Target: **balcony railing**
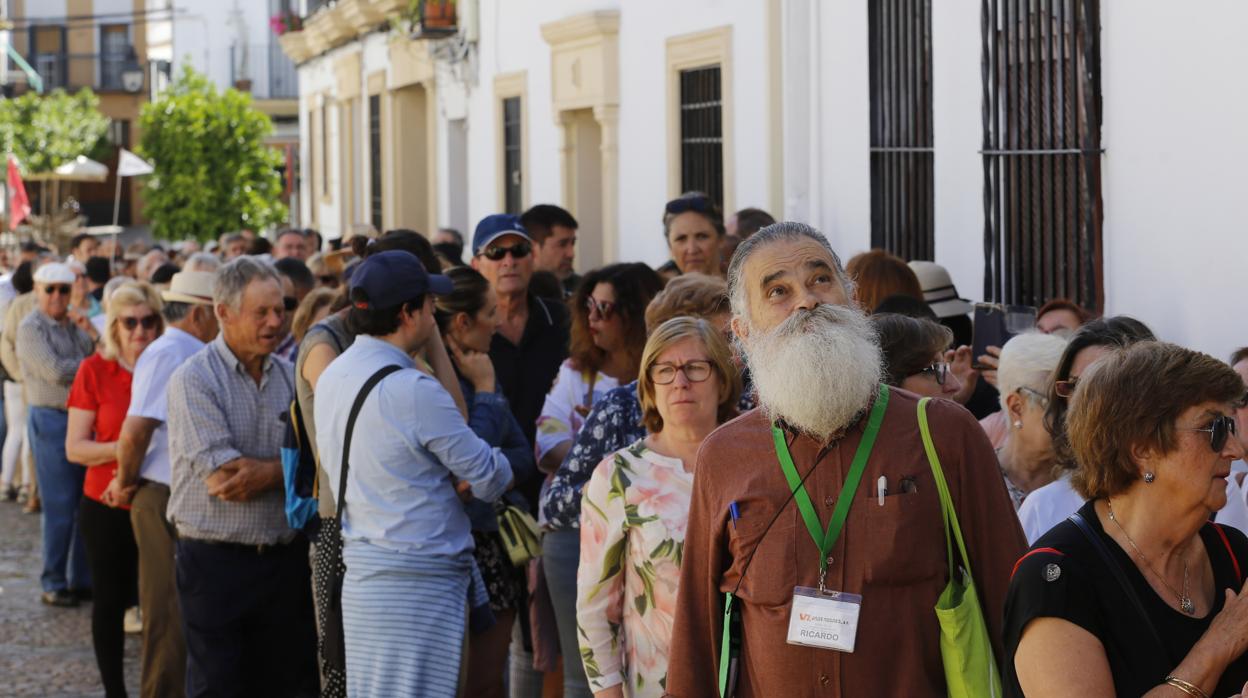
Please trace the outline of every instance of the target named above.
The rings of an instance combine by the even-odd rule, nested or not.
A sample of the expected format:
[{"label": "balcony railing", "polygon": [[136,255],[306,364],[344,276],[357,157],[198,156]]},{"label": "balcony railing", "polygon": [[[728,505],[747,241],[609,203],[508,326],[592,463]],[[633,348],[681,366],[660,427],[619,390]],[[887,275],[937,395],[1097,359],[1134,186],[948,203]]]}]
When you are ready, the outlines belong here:
[{"label": "balcony railing", "polygon": [[293,62],[282,50],[279,44],[274,42],[269,44],[240,46],[234,45],[230,47],[231,67],[231,81],[235,86],[244,80],[251,80],[250,91],[256,99],[293,99],[298,97],[298,77],[296,68]]},{"label": "balcony railing", "polygon": [[122,76],[126,65],[133,57],[129,51],[112,53],[86,54],[42,53],[25,56],[27,61],[43,81],[45,91],[59,88],[72,89],[88,87],[98,91],[121,91],[125,89]]}]

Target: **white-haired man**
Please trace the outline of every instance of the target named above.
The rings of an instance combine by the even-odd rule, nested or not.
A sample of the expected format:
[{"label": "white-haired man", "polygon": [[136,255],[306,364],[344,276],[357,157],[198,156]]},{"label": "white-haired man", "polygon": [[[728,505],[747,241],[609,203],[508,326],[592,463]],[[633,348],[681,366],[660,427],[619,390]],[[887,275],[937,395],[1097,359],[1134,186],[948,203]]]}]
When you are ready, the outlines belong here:
[{"label": "white-haired man", "polygon": [[[941,504],[919,432],[915,394],[881,387],[881,355],[868,319],[852,303],[852,287],[825,237],[807,225],[786,222],[766,227],[740,245],[728,271],[734,331],[746,356],[761,406],[722,427],[707,438],[699,452],[674,627],[667,690],[672,696],[717,696],[726,592],[733,592],[740,654],[729,662],[736,696],[811,695],[945,696],[935,605],[949,577]],[[992,448],[972,415],[952,402],[937,399],[927,406],[929,424],[957,510],[997,657],[1001,657],[1001,615],[1011,567],[1026,545],[1001,479]]]}]

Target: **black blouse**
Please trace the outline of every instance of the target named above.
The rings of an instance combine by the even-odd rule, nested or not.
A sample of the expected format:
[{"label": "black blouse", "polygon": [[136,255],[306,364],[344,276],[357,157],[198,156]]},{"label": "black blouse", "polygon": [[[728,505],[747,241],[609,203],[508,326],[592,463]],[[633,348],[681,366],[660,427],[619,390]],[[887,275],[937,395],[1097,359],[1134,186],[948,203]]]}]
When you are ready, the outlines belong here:
[{"label": "black blouse", "polygon": [[[1161,640],[1161,647],[1140,613],[1091,543],[1070,520],[1064,521],[1040,538],[1016,567],[1006,600],[1004,631],[1006,663],[1002,670],[1005,696],[1023,697],[1014,666],[1014,657],[1024,629],[1034,618],[1055,617],[1074,623],[1097,637],[1104,647],[1118,696],[1140,696],[1157,686],[1181,662],[1224,606],[1224,589],[1241,590],[1243,565],[1248,564],[1248,538],[1237,529],[1208,523],[1199,532],[1211,563],[1215,582],[1214,606],[1205,618],[1192,618],[1170,607],[1150,585],[1129,555],[1103,530],[1091,501],[1079,510],[1093,532],[1101,537],[1137,594]],[[1228,666],[1212,696],[1235,695],[1248,680],[1248,654]]]}]

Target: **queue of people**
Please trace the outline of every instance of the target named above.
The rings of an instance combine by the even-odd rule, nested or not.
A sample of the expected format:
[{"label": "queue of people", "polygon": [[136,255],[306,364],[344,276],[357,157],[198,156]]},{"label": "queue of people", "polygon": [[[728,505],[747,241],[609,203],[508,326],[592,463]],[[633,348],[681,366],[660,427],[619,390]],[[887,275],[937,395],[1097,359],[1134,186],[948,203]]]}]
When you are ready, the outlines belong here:
[{"label": "queue of people", "polygon": [[[1134,318],[1101,318],[1062,298],[1038,310],[1035,329],[972,357],[970,309],[943,268],[874,250],[843,261],[820,231],[748,208],[725,220],[712,199],[694,191],[668,202],[660,218],[672,260],[657,270],[635,262],[575,272],[576,218],[553,204],[484,218],[471,235],[393,230],[332,249],[313,231],[225,235],[210,249],[104,250],[95,239],[75,238],[68,260],[35,248],[1,284],[0,360],[6,373],[2,492],[43,516],[43,603],[64,607],[92,601],[92,640],[105,694],[123,696],[126,609],[141,608],[141,695],[416,696],[1124,695],[1227,696],[1248,683],[1248,601],[1241,599],[1248,503],[1242,470],[1248,414],[1248,349],[1225,362],[1158,340]],[[957,608],[969,633],[950,637],[945,618]]]}]

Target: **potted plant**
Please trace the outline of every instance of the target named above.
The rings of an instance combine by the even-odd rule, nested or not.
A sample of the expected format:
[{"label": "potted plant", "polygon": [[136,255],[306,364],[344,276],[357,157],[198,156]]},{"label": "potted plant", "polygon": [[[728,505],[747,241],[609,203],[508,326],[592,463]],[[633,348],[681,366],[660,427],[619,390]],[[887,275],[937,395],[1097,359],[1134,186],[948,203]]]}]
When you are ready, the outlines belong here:
[{"label": "potted plant", "polygon": [[278,37],[288,32],[293,32],[302,30],[302,18],[291,10],[286,10],[274,15],[270,19],[270,26],[272,30]]},{"label": "potted plant", "polygon": [[453,34],[457,29],[456,0],[411,0],[407,17],[410,25],[417,33],[427,36],[443,36]]}]

